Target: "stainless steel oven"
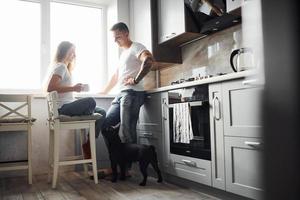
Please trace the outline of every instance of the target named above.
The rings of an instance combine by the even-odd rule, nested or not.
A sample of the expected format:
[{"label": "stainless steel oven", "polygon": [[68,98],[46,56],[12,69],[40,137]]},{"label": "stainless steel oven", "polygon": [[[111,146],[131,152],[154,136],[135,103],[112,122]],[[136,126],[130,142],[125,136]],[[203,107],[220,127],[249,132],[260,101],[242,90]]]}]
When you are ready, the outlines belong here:
[{"label": "stainless steel oven", "polygon": [[[169,137],[170,153],[174,154],[187,156],[207,160],[211,160],[210,132],[209,117],[209,104],[208,85],[201,85],[197,86],[168,91],[168,98],[169,120]],[[188,143],[181,143],[174,140],[174,105],[178,103],[182,103],[184,102],[188,102],[192,128],[193,134],[193,139]]]}]

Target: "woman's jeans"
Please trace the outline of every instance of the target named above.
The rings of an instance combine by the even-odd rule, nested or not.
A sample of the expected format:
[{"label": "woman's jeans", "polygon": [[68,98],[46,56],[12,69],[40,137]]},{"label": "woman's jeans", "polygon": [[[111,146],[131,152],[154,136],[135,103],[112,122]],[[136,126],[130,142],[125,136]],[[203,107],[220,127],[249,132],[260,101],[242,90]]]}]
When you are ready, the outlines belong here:
[{"label": "woman's jeans", "polygon": [[102,133],[105,139],[105,135],[110,133],[104,130],[112,126],[117,126],[120,122],[120,128],[119,135],[123,143],[137,143],[137,138],[136,127],[139,115],[140,107],[144,104],[145,92],[143,91],[126,90],[121,92],[113,101],[107,113],[105,121],[103,127]]},{"label": "woman's jeans", "polygon": [[98,113],[102,115],[103,117],[95,121],[95,133],[96,139],[99,135],[101,130],[106,114],[105,110],[99,107],[96,107],[96,100],[95,102],[94,98],[88,97],[87,98],[83,98],[73,101],[74,102],[64,104],[60,109],[58,109],[59,114],[61,114],[71,116],[90,115],[91,115],[94,113]]}]

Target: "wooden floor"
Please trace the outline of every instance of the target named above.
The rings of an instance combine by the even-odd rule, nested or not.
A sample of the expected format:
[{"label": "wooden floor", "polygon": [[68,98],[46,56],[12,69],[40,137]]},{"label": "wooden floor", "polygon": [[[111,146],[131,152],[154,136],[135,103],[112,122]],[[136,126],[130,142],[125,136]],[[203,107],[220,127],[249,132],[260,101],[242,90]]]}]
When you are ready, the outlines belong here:
[{"label": "wooden floor", "polygon": [[0,200],[45,200],[43,199],[51,200],[183,200],[181,199],[190,200],[220,200],[220,199],[207,194],[202,193],[192,190],[183,188],[167,183],[157,183],[155,178],[149,177],[147,184],[147,186],[143,187],[139,186],[140,178],[135,176],[130,178],[125,181],[120,181],[116,183],[112,183],[108,180],[100,179],[99,184],[95,185],[93,181],[87,178],[85,178],[80,174],[76,172],[68,172],[60,175],[57,189],[51,189],[51,184],[47,184],[47,175],[42,175],[34,176],[33,185],[29,186],[27,183],[27,177],[0,178]]}]

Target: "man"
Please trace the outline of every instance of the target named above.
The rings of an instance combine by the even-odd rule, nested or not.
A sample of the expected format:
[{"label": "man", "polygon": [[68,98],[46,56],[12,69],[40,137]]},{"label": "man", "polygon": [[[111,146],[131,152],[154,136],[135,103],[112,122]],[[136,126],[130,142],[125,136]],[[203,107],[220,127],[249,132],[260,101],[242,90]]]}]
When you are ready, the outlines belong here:
[{"label": "man", "polygon": [[114,25],[110,30],[111,30],[115,41],[118,45],[123,50],[120,56],[118,67],[108,83],[102,91],[101,94],[107,94],[113,87],[117,85],[119,89],[119,93],[113,101],[108,111],[103,125],[102,132],[104,139],[106,134],[109,134],[107,128],[118,125],[120,122],[120,128],[119,135],[123,143],[136,143],[137,136],[136,135],[136,127],[140,108],[143,104],[145,94],[144,90],[143,79],[150,70],[153,63],[153,56],[142,44],[131,41],[129,34],[129,30],[126,24],[121,22]]}]

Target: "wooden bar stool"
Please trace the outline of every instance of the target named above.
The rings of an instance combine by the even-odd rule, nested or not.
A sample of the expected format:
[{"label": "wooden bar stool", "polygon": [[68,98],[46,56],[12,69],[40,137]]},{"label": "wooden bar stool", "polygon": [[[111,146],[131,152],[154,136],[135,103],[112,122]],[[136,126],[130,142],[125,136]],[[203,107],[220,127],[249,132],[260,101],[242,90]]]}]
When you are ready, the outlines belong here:
[{"label": "wooden bar stool", "polygon": [[31,127],[36,119],[31,117],[31,105],[32,97],[29,95],[22,95],[4,94],[0,94],[0,133],[4,134],[8,134],[17,131],[24,131],[28,134],[27,143],[27,156],[28,154],[27,162],[14,162],[14,161],[7,163],[0,163],[0,171],[21,170],[28,170],[28,183],[32,185],[32,132]]},{"label": "wooden bar stool", "polygon": [[[50,135],[49,142],[49,162],[48,181],[52,180],[51,179],[51,171],[53,172],[52,181],[52,188],[56,188],[58,173],[59,166],[73,165],[80,164],[84,164],[86,173],[87,171],[86,163],[92,163],[92,166],[94,181],[96,185],[98,183],[97,168],[96,152],[95,139],[95,121],[103,116],[99,114],[80,116],[71,116],[73,117],[58,114],[58,93],[55,91],[49,93],[47,97],[49,118],[49,131]],[[61,130],[77,130],[81,130],[81,139],[84,132],[84,130],[88,130],[89,134],[90,145],[91,151],[91,159],[84,159],[83,155],[77,156],[70,156],[61,161],[59,158],[60,149],[59,147]],[[67,131],[67,133],[71,133],[71,131]]]}]

